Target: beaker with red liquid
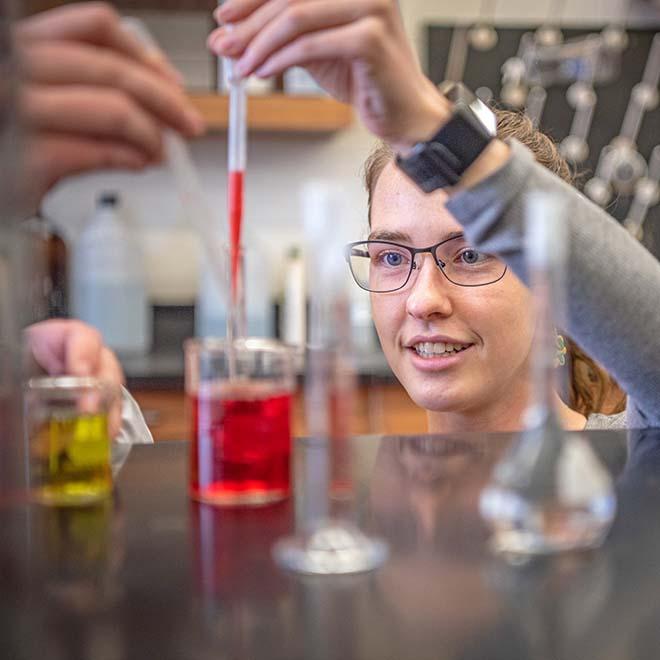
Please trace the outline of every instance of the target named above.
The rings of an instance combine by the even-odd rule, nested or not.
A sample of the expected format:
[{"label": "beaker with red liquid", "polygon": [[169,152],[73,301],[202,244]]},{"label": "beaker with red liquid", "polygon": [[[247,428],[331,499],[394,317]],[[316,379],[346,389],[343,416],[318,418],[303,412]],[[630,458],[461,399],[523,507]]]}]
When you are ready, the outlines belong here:
[{"label": "beaker with red liquid", "polygon": [[278,342],[264,339],[236,339],[231,346],[226,339],[190,339],[185,343],[186,391],[191,427],[190,496],[202,502],[220,505],[260,505],[284,499],[290,494],[291,427],[290,422],[292,396],[295,387],[294,356],[290,348]]}]

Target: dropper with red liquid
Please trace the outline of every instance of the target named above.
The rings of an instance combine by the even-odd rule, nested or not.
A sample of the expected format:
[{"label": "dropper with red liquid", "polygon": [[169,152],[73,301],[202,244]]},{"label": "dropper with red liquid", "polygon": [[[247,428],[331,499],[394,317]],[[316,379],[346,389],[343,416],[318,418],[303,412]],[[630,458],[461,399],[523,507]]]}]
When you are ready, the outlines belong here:
[{"label": "dropper with red liquid", "polygon": [[244,279],[242,269],[241,235],[244,206],[244,186],[246,159],[247,129],[247,99],[244,79],[234,74],[232,60],[226,59],[224,65],[229,67],[228,175],[228,187],[227,192],[230,250],[230,290],[228,314],[228,339],[232,340],[245,336],[245,302]]},{"label": "dropper with red liquid", "polygon": [[228,177],[228,210],[230,231],[231,259],[231,289],[233,297],[237,295],[238,291],[240,268],[241,263],[240,256],[241,235],[243,211],[244,183],[244,171],[240,170],[230,170]]}]

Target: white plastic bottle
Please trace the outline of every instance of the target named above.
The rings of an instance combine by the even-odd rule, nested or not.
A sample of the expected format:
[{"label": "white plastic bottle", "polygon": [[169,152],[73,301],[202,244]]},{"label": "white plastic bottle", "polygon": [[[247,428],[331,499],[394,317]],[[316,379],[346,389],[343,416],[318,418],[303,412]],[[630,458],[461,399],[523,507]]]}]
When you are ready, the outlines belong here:
[{"label": "white plastic bottle", "polygon": [[146,292],[143,253],[119,211],[119,198],[116,193],[106,192],[99,196],[96,212],[77,240],[74,251],[73,268],[73,316],[95,327],[101,332],[107,345],[121,355],[139,355],[149,351],[152,339],[152,314]]}]

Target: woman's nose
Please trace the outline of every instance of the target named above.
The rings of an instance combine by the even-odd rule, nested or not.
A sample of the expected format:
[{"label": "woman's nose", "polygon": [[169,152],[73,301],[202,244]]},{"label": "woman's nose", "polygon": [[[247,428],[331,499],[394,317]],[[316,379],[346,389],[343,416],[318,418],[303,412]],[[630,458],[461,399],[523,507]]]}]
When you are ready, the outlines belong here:
[{"label": "woman's nose", "polygon": [[435,315],[448,316],[452,313],[452,304],[450,296],[452,285],[447,279],[430,254],[416,255],[416,267],[413,271],[411,277],[412,281],[406,302],[407,312],[415,318],[425,319]]}]

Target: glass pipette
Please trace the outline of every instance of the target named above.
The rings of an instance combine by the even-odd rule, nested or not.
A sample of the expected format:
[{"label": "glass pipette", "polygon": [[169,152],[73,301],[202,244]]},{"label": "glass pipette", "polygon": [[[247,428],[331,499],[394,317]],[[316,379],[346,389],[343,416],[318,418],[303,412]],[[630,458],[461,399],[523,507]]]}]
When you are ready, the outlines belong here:
[{"label": "glass pipette", "polygon": [[230,341],[245,336],[245,311],[244,307],[245,297],[241,247],[241,234],[244,205],[244,181],[246,162],[247,124],[247,99],[244,79],[234,73],[234,61],[225,58],[224,64],[229,70],[228,171],[227,197],[230,245],[230,273],[231,283],[228,312],[228,337]]}]

